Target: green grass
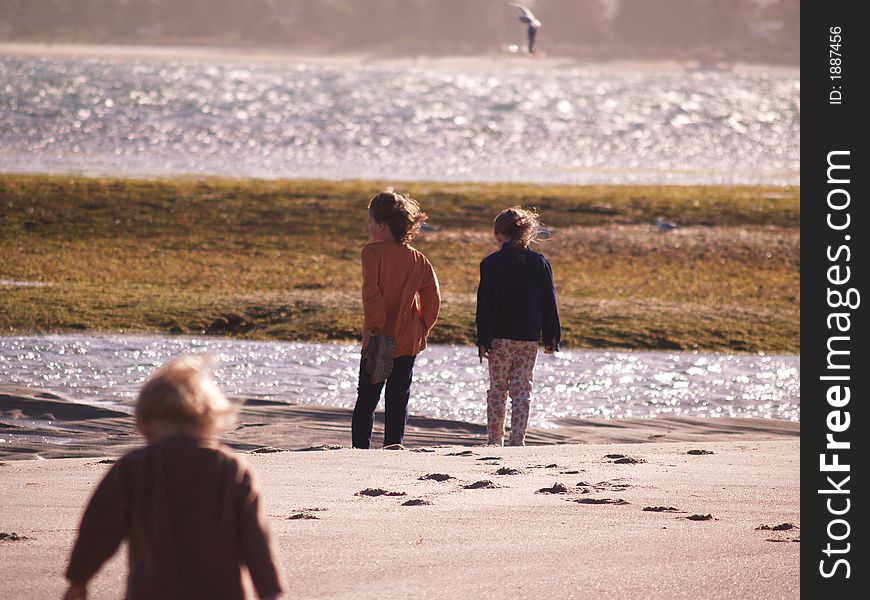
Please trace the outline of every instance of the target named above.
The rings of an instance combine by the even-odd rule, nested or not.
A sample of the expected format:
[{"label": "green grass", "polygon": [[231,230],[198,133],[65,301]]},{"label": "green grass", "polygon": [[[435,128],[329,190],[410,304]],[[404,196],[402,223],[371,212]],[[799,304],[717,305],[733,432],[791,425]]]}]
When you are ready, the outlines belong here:
[{"label": "green grass", "polygon": [[[0,287],[0,331],[6,334],[87,330],[231,335],[257,339],[357,340],[361,324],[359,250],[366,242],[366,201],[386,183],[366,181],[282,181],[207,179],[132,180],[59,176],[0,175],[0,279],[52,283],[43,287]],[[442,315],[430,341],[472,343],[478,262],[492,250],[491,223],[497,211],[514,204],[536,207],[554,235],[537,247],[550,258],[555,272],[566,346],[700,349],[724,351],[799,352],[800,271],[799,188],[702,186],[559,186],[410,183],[395,186],[417,197],[439,231],[423,235],[413,244],[430,258],[440,278],[444,300]],[[682,225],[673,233],[658,233],[650,224],[661,214]]]}]

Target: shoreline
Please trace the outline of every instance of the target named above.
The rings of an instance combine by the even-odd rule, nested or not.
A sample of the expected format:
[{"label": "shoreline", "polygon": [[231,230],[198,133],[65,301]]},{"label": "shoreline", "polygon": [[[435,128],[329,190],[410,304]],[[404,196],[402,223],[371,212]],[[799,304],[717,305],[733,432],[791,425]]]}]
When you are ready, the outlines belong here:
[{"label": "shoreline", "polygon": [[[142,443],[130,414],[105,407],[73,401],[58,393],[38,388],[0,385],[0,460],[117,457]],[[655,417],[606,419],[560,418],[552,428],[530,428],[526,439],[529,446],[585,444],[623,444],[794,440],[800,436],[800,422],[757,418],[659,416]],[[239,453],[265,454],[348,447],[352,409],[290,403],[240,396],[235,400],[242,404],[236,427],[221,437],[221,441]],[[407,448],[448,445],[478,447],[486,442],[486,428],[484,424],[417,416],[412,413],[408,423],[406,443]],[[383,411],[378,411],[372,447],[378,447],[382,435]]]},{"label": "shoreline", "polygon": [[[321,54],[314,52],[261,48],[201,46],[167,46],[22,42],[0,42],[0,56],[82,59],[221,62],[250,62],[256,64],[295,64],[304,63],[324,65],[443,68],[447,69],[514,68],[518,66],[540,68],[581,68],[589,70],[679,70],[691,68],[693,61],[659,60],[649,61],[624,59],[604,60],[593,60],[564,56],[551,56],[531,59],[523,55],[508,54],[394,57],[359,53],[343,53]],[[737,62],[732,65],[732,71],[746,73],[761,72],[800,75],[800,67],[777,64]]]}]

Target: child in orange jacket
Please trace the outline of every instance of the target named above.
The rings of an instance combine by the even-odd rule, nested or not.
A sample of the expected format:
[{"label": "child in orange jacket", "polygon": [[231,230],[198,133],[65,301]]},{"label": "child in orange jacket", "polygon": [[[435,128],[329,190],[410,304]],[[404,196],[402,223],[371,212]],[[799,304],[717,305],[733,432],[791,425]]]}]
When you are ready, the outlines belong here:
[{"label": "child in orange jacket", "polygon": [[375,411],[385,382],[373,383],[366,369],[369,340],[374,333],[392,337],[396,343],[392,371],[386,380],[384,445],[402,444],[408,416],[408,404],[415,358],[426,346],[426,339],[437,319],[440,307],[440,291],[437,277],[428,259],[410,245],[427,216],[421,211],[418,203],[410,197],[388,191],[377,194],[370,202],[368,209],[368,228],[372,242],[362,249],[362,295],[364,314],[363,345],[358,388],[358,397],[353,414],[352,439],[354,448],[370,448]]}]

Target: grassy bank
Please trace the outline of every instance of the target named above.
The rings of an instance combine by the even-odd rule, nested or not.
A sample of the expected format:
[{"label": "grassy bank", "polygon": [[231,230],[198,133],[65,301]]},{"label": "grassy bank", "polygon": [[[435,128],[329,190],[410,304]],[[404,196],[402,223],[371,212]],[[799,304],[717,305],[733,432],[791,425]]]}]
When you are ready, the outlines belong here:
[{"label": "grassy bank", "polygon": [[[211,334],[263,339],[357,340],[360,326],[359,249],[366,243],[365,208],[368,198],[386,185],[378,182],[273,181],[208,179],[135,180],[0,174],[0,280],[48,283],[40,287],[0,286],[0,331],[5,334],[84,330]],[[425,234],[414,244],[432,260],[441,281],[444,301],[442,318],[433,332],[432,342],[472,343],[478,261],[495,248],[490,238],[491,220],[500,209],[513,204],[536,206],[553,236],[538,246],[554,266],[567,347],[665,348],[784,352],[799,352],[799,188],[703,186],[556,186],[417,183],[396,186],[418,198],[438,231]],[[661,234],[651,225],[659,215],[675,220],[681,228]]]}]

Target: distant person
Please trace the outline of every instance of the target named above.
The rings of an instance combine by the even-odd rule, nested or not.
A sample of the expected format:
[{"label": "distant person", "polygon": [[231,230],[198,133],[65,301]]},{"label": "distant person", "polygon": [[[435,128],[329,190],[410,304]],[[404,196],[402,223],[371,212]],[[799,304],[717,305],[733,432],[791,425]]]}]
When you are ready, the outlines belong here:
[{"label": "distant person", "polygon": [[126,599],[243,599],[242,568],[247,568],[260,599],[275,599],[284,590],[257,488],[249,468],[213,439],[216,434],[234,423],[236,411],[211,378],[208,357],[187,355],[176,358],[158,369],[140,390],[135,409],[136,424],[148,444],[121,457],[101,481],[87,506],[65,576],[71,583],[63,600],[86,599],[86,586],[106,560],[114,554],[123,540],[129,542],[129,565]]},{"label": "distant person", "polygon": [[530,9],[519,3],[510,3],[510,5],[520,10],[522,14],[520,15],[519,20],[527,26],[528,53],[533,56],[534,50],[535,41],[538,29],[543,25],[535,16]]},{"label": "distant person", "polygon": [[352,422],[352,441],[354,448],[370,448],[375,411],[385,384],[385,421],[384,446],[402,444],[408,416],[408,405],[415,357],[426,347],[426,339],[437,319],[440,307],[439,283],[432,266],[426,257],[410,245],[427,217],[415,199],[389,191],[377,194],[370,202],[368,208],[368,230],[372,241],[362,249],[362,295],[364,315],[362,353],[359,372],[358,395]]},{"label": "distant person", "polygon": [[488,359],[490,386],[487,393],[487,418],[488,444],[502,446],[504,439],[505,416],[507,397],[511,398],[511,418],[509,446],[524,446],[528,422],[533,373],[537,356],[539,340],[543,339],[546,354],[558,351],[560,342],[560,323],[551,266],[543,255],[530,249],[528,245],[536,239],[540,224],[536,213],[514,206],[499,213],[494,222],[494,238],[501,248],[481,261],[476,316],[479,360]]}]

